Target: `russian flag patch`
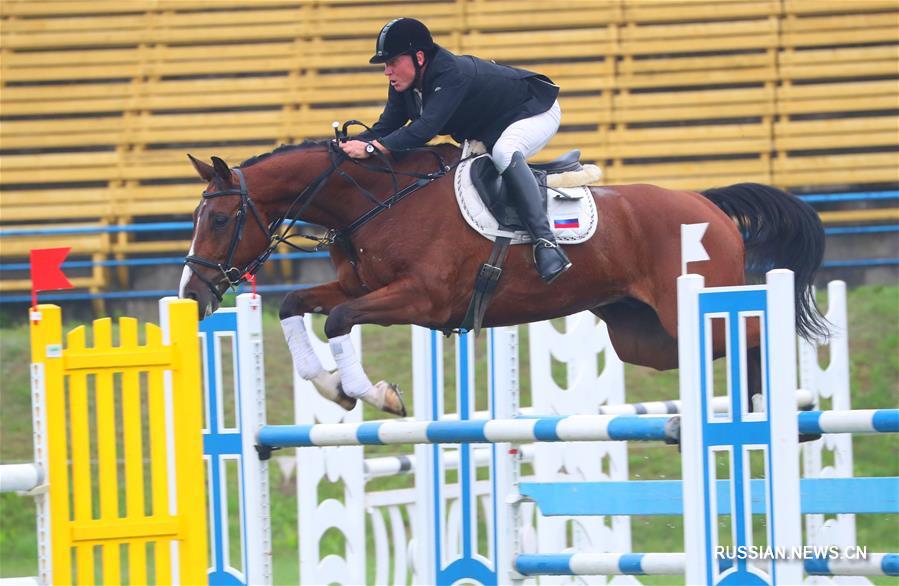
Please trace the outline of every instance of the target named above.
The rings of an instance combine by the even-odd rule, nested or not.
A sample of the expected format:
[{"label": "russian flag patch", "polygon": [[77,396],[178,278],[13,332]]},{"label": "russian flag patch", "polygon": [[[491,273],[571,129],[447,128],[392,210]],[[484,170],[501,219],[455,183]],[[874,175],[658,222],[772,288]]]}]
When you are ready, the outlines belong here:
[{"label": "russian flag patch", "polygon": [[554,229],[575,229],[579,228],[579,221],[577,217],[570,217],[566,218],[554,218]]}]

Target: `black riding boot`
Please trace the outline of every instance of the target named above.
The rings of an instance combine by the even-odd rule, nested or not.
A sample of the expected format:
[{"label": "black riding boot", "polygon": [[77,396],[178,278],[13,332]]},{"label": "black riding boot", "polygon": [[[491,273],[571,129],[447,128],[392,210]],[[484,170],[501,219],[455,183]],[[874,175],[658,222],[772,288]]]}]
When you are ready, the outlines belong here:
[{"label": "black riding boot", "polygon": [[522,221],[534,240],[534,258],[538,273],[545,282],[551,283],[562,273],[571,267],[571,263],[565,253],[557,244],[542,204],[539,187],[521,152],[516,152],[513,156],[510,165],[502,174],[503,180],[511,188],[507,191],[513,199],[513,203]]}]

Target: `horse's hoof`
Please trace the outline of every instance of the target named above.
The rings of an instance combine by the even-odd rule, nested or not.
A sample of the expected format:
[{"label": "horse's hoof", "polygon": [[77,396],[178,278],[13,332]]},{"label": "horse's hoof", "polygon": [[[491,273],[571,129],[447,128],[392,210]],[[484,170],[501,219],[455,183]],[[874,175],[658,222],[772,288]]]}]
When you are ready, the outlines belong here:
[{"label": "horse's hoof", "polygon": [[401,417],[406,417],[407,413],[402,394],[397,385],[382,381],[377,384],[382,384],[386,386],[384,397],[385,397],[384,403],[382,410],[388,413]]},{"label": "horse's hoof", "polygon": [[336,403],[345,410],[349,411],[355,408],[357,401],[356,399],[347,395],[343,390],[338,370],[321,374],[311,380],[316,390],[325,398]]},{"label": "horse's hoof", "polygon": [[405,405],[401,393],[396,385],[385,381],[379,381],[367,392],[361,396],[362,400],[376,408],[384,412],[401,417],[405,417],[407,413]]},{"label": "horse's hoof", "polygon": [[349,396],[343,390],[342,384],[338,384],[337,391],[338,389],[338,397],[333,401],[344,409],[350,411],[354,409],[357,403],[357,399]]}]

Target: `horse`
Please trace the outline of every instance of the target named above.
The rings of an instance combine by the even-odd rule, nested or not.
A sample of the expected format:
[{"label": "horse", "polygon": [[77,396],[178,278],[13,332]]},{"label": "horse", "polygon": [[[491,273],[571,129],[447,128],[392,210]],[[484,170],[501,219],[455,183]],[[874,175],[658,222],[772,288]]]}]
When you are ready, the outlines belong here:
[{"label": "horse", "polygon": [[[280,317],[297,373],[313,381],[319,392],[349,410],[361,399],[389,413],[405,415],[405,407],[395,386],[382,381],[372,386],[347,339],[356,324],[412,324],[449,332],[461,327],[479,269],[493,244],[466,224],[455,201],[452,171],[461,159],[460,148],[446,143],[397,156],[358,160],[347,159],[332,140],[283,146],[231,168],[216,156],[211,165],[188,155],[200,177],[208,184],[193,215],[194,233],[179,289],[180,296],[197,300],[201,319],[217,308],[225,291],[260,266],[297,220],[329,228],[320,245],[328,248],[336,273],[335,281],[287,293],[280,307]],[[589,310],[606,322],[614,351],[627,363],[665,370],[678,367],[676,278],[680,275],[681,224],[709,223],[703,241],[712,258],[690,265],[711,286],[741,286],[772,267],[795,271],[796,330],[807,339],[826,337],[827,326],[810,293],[823,256],[825,231],[814,209],[799,199],[772,186],[745,183],[698,192],[668,189],[648,184],[591,186],[600,219],[597,231],[588,241],[565,248],[574,266],[547,286],[536,273],[529,246],[512,246],[500,281],[482,322],[487,327],[519,324],[550,319]],[[308,313],[327,314],[324,330],[339,368],[333,373],[325,372],[309,344],[301,316]],[[761,392],[758,319],[747,321],[750,395]],[[722,327],[714,326],[713,347],[716,358],[727,351]]]}]

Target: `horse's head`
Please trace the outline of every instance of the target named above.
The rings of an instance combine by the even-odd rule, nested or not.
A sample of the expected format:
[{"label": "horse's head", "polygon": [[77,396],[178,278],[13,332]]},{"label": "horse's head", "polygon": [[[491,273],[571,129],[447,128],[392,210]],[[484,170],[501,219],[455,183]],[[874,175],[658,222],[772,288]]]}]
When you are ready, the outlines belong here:
[{"label": "horse's head", "polygon": [[201,319],[218,308],[223,295],[228,288],[241,282],[247,272],[254,273],[264,259],[259,258],[266,253],[270,240],[266,212],[250,198],[245,177],[240,169],[232,169],[220,158],[212,157],[213,166],[188,155],[198,173],[208,184],[193,215],[194,229],[191,247],[187,257],[179,289],[179,297],[196,299]]}]

